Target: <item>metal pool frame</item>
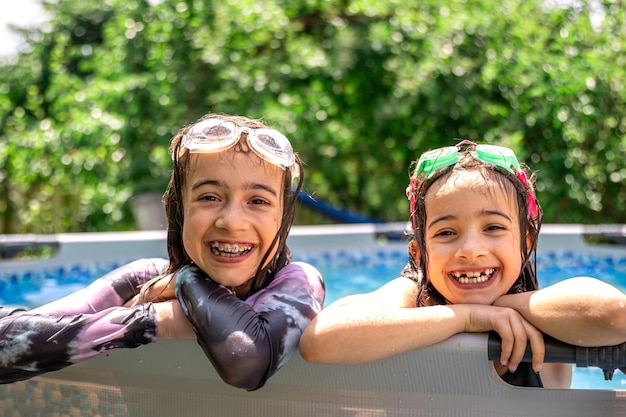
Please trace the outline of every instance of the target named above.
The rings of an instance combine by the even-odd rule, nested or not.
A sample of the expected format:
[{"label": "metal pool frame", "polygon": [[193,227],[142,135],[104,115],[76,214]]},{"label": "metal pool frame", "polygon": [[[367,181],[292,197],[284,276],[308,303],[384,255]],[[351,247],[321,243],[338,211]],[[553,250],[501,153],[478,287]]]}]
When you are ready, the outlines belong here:
[{"label": "metal pool frame", "polygon": [[[24,381],[0,386],[0,415],[15,416],[55,415],[116,417],[205,416],[290,416],[384,417],[425,416],[509,417],[524,416],[626,416],[626,390],[558,390],[510,387],[499,379],[487,357],[488,337],[482,334],[460,334],[434,346],[413,351],[364,365],[334,366],[307,363],[297,354],[260,390],[248,392],[228,386],[219,377],[196,342],[163,341],[135,349],[115,351],[79,365]],[[43,237],[31,236],[21,238],[54,247],[54,255],[47,259],[30,261],[0,260],[2,273],[42,270],[78,261],[85,262],[123,261],[142,257],[165,256],[165,232],[138,232],[83,234],[66,234]],[[406,245],[398,239],[405,224],[373,224],[294,227],[289,243],[295,254],[357,245],[361,248],[383,248],[388,245]],[[624,235],[624,226],[587,227],[578,225],[545,225],[540,238],[540,250],[551,248],[602,254],[625,254],[619,238]],[[8,253],[16,252],[18,236],[5,236],[0,239]]]}]

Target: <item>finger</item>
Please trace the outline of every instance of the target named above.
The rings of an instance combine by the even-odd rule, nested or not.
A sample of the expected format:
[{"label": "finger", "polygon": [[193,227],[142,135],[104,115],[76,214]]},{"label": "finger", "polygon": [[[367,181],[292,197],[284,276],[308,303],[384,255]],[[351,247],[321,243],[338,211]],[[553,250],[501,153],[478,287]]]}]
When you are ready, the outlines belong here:
[{"label": "finger", "polygon": [[512,315],[510,324],[514,337],[514,341],[508,368],[511,372],[515,372],[523,359],[528,343],[528,339],[526,331],[525,321],[520,315]]},{"label": "finger", "polygon": [[510,361],[514,346],[514,336],[508,323],[505,325],[501,325],[499,328],[495,329],[501,337],[501,350],[500,363],[504,366],[508,366]]},{"label": "finger", "polygon": [[532,356],[532,367],[535,372],[539,373],[542,369],[543,364],[545,359],[545,342],[542,333],[537,329],[529,323],[527,323],[527,333],[531,348]]},{"label": "finger", "polygon": [[139,297],[140,296],[136,295],[125,303],[122,305],[125,307],[132,307],[138,304],[139,304]]}]

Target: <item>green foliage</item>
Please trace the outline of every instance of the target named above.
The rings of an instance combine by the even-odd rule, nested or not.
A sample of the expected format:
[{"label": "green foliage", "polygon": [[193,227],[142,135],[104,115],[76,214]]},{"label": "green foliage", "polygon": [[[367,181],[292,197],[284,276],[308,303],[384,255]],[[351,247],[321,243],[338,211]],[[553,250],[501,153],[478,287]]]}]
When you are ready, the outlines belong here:
[{"label": "green foliage", "polygon": [[38,31],[25,32],[30,50],[2,64],[0,87],[0,233],[122,230],[135,228],[128,201],[142,191],[164,191],[169,175],[168,141],[179,128],[208,112],[231,113],[260,118],[288,134],[306,164],[306,189],[336,206],[394,222],[408,218],[405,194],[409,164],[423,151],[464,138],[509,146],[538,173],[538,189],[547,222],[626,223],[626,170],[622,161],[626,151],[626,18],[618,0],[601,2],[603,15],[592,22],[586,1],[569,8],[547,6],[545,1],[454,0],[409,2],[394,0],[319,1],[251,0],[166,0],[150,3],[140,0],[108,0],[98,3],[60,0],[46,4],[53,18]]}]

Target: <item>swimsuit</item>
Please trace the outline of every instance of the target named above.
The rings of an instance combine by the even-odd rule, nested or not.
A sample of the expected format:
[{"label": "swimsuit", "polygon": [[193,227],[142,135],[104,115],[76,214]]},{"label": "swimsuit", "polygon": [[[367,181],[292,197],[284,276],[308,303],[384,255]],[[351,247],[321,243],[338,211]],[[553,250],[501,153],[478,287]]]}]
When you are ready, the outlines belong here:
[{"label": "swimsuit", "polygon": [[242,301],[229,289],[214,282],[195,266],[186,267],[177,274],[176,292],[184,312],[196,331],[198,341],[222,378],[229,384],[250,390],[260,388],[270,376],[277,371],[298,348],[300,337],[305,328],[322,308],[324,293],[322,277],[315,268],[305,263],[295,262],[282,268],[267,287]]},{"label": "swimsuit", "polygon": [[525,362],[521,362],[518,366],[517,370],[513,373],[508,371],[500,377],[507,383],[511,385],[523,387],[535,387],[544,388],[539,374],[535,372],[532,368],[532,364]]},{"label": "swimsuit", "polygon": [[[322,308],[324,296],[324,284],[318,271],[309,264],[295,262],[282,267],[268,286],[244,300],[238,299],[232,291],[214,282],[195,266],[185,266],[176,273],[176,293],[184,312],[193,325],[198,341],[222,378],[229,384],[250,390],[259,389],[278,370],[297,349],[301,332]],[[164,274],[169,264],[165,259],[142,259],[116,269],[84,288],[66,297],[26,312],[0,308],[0,383],[8,383],[27,379],[43,373],[58,370],[94,357],[112,349],[129,348],[156,342],[157,324],[153,304],[147,303],[125,308],[123,304],[139,293],[139,287],[150,279]],[[236,352],[237,361],[231,360]]]}]

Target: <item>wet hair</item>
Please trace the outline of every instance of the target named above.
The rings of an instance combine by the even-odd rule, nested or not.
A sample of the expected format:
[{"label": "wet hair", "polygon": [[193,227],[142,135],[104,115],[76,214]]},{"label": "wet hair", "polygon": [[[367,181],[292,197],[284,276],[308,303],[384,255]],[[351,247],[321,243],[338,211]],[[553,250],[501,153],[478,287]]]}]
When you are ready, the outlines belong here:
[{"label": "wet hair", "polygon": [[[207,119],[216,118],[234,123],[235,125],[255,129],[269,127],[261,121],[241,116],[233,116],[217,114],[207,114],[195,123],[181,129],[173,138],[170,145],[170,150],[173,160],[173,166],[170,180],[163,198],[165,203],[168,222],[167,231],[167,248],[170,264],[167,273],[175,273],[184,266],[193,263],[184,248],[182,235],[184,220],[183,191],[190,167],[190,152],[181,151],[181,141],[183,137],[195,124]],[[303,183],[303,171],[300,159],[297,154],[295,158],[300,170],[300,174],[296,186],[292,189],[292,175],[290,169],[283,169],[283,215],[279,229],[268,250],[265,254],[254,277],[248,296],[267,286],[273,279],[277,272],[291,261],[291,252],[286,243],[295,215],[295,204]],[[248,147],[243,134],[238,143],[231,149],[239,152],[250,153],[257,157]],[[277,246],[276,254],[270,262],[266,262],[272,251]]]},{"label": "wet hair", "polygon": [[[414,193],[415,205],[414,211],[411,215],[411,230],[407,232],[410,240],[415,240],[419,248],[419,259],[415,259],[409,252],[409,261],[402,272],[402,276],[415,280],[418,286],[416,305],[421,306],[441,304],[447,303],[444,297],[437,291],[428,277],[427,268],[422,267],[428,263],[428,253],[426,245],[425,232],[426,217],[425,196],[430,187],[438,180],[451,175],[453,171],[457,172],[466,171],[477,171],[486,179],[492,179],[508,194],[515,193],[519,216],[519,227],[521,239],[520,255],[522,260],[522,267],[518,278],[509,290],[508,294],[524,292],[539,289],[536,271],[536,254],[539,232],[542,220],[542,210],[538,203],[536,216],[529,216],[528,192],[534,192],[534,175],[527,175],[529,184],[524,184],[514,175],[494,165],[489,164],[475,158],[471,152],[464,150],[465,154],[456,164],[442,168],[434,174],[431,178],[427,178],[423,173],[411,179],[411,192]],[[533,246],[528,247],[525,238],[528,232]],[[527,174],[528,168],[522,164],[522,169]]]}]

